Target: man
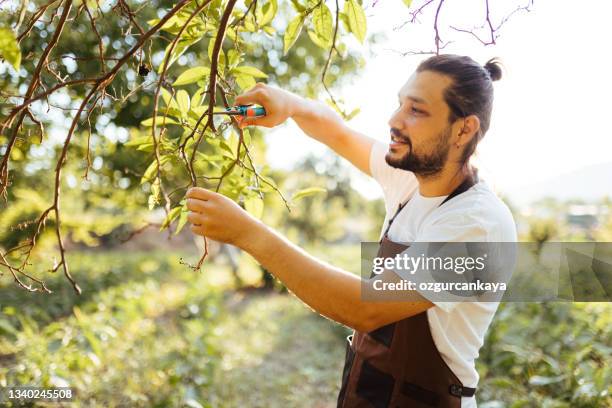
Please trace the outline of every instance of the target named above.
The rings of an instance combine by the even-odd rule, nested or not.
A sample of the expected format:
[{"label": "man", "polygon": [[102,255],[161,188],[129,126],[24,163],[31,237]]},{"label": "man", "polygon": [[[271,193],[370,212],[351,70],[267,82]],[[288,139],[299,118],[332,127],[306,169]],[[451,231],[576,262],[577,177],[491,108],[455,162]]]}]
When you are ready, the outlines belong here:
[{"label": "man", "polygon": [[[325,105],[260,83],[235,99],[236,104],[256,103],[265,107],[268,116],[260,118],[245,118],[242,125],[273,127],[291,118],[311,137],[325,144],[380,183],[384,192],[387,214],[381,248],[383,252],[399,242],[491,242],[516,241],[515,225],[510,212],[469,164],[470,158],[489,127],[493,98],[493,81],[501,77],[500,67],[494,59],[482,67],[467,56],[441,55],[424,60],[398,93],[398,107],[389,120],[391,142],[388,147],[348,128],[338,115]],[[360,295],[361,281],[359,277],[315,259],[251,216],[226,197],[201,188],[193,188],[187,192],[190,223],[194,233],[236,245],[249,253],[280,280],[300,299],[321,314],[356,330],[349,340],[341,390],[338,399],[338,407],[476,407],[474,394],[478,379],[475,363],[487,329],[497,308],[497,303],[460,302],[456,303],[430,301],[424,292],[412,301],[365,302]]]}]

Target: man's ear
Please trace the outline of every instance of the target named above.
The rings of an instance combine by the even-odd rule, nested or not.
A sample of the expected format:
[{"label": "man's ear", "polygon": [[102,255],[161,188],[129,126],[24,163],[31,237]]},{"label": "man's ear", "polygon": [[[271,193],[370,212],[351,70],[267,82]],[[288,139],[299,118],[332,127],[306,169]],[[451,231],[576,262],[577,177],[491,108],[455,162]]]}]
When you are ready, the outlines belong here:
[{"label": "man's ear", "polygon": [[467,144],[475,137],[477,133],[480,128],[480,122],[479,118],[475,115],[470,115],[464,118],[460,118],[456,121],[459,128],[457,135],[456,144],[457,148]]}]

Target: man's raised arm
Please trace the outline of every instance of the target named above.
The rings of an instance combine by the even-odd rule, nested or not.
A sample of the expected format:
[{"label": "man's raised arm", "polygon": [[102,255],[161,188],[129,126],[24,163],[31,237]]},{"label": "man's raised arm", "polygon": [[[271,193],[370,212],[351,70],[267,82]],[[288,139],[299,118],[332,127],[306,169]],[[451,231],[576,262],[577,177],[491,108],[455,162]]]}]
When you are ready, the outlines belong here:
[{"label": "man's raised arm", "polygon": [[253,125],[268,127],[274,127],[284,122],[291,117],[301,129],[309,136],[325,144],[365,173],[370,175],[369,157],[374,140],[348,127],[341,117],[333,109],[321,102],[307,99],[281,89],[258,83],[255,87],[235,98],[235,104],[246,104],[255,103],[265,107],[267,114],[264,118],[244,118],[241,122],[243,126]]}]

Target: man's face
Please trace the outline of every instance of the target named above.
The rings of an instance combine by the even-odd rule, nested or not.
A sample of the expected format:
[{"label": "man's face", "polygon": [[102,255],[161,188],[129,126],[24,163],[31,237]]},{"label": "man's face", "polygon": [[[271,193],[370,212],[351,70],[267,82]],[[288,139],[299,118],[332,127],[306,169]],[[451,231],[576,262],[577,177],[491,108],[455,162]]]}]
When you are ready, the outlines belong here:
[{"label": "man's face", "polygon": [[441,170],[447,161],[451,143],[452,128],[448,121],[449,113],[449,108],[444,99],[443,92],[451,83],[451,79],[446,76],[429,71],[414,73],[400,90],[398,95],[399,105],[389,121],[391,140],[386,158],[387,163],[394,167],[413,172],[418,175],[427,176],[435,174]]}]

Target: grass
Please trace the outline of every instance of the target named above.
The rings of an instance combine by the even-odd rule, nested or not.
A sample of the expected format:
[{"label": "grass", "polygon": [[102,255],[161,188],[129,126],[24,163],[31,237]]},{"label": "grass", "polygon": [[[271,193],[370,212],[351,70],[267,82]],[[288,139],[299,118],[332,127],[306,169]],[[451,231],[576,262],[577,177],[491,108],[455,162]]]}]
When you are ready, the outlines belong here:
[{"label": "grass", "polygon": [[[0,294],[0,387],[25,385],[75,387],[78,397],[71,407],[141,407],[189,406],[193,407],[242,406],[310,406],[314,397],[324,406],[332,406],[339,383],[343,353],[342,329],[336,324],[319,317],[290,295],[258,290],[233,291],[230,286],[233,281],[228,268],[222,265],[207,263],[202,273],[196,273],[179,264],[180,254],[115,253],[75,253],[70,260],[74,275],[85,292],[77,297],[60,275],[50,277],[47,284],[56,292],[52,295],[31,294],[18,289],[3,279]],[[257,281],[259,270],[247,259],[241,261],[241,276],[247,284]]]},{"label": "grass", "polygon": [[321,318],[292,296],[269,293],[247,296],[236,294],[229,300],[226,315],[214,330],[221,340],[216,346],[222,357],[211,388],[211,404],[216,407],[335,407],[344,355],[343,331],[337,324]]}]

